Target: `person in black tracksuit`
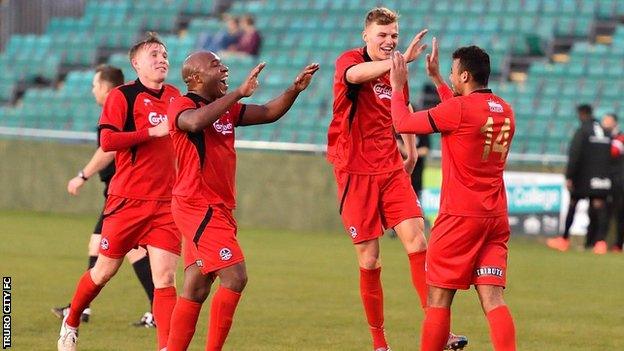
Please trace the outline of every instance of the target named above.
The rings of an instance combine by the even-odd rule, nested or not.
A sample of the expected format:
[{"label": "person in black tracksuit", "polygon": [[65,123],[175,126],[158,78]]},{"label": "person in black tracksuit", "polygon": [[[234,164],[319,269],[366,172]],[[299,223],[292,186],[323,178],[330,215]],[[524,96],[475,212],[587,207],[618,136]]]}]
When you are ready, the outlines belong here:
[{"label": "person in black tracksuit", "polygon": [[611,149],[612,162],[611,163],[611,176],[613,184],[610,199],[610,216],[614,221],[616,225],[616,236],[611,251],[616,252],[622,252],[624,241],[624,134],[619,130],[618,123],[618,116],[614,113],[606,113],[601,120],[602,127],[612,136]]},{"label": "person in black tracksuit", "polygon": [[588,213],[590,220],[585,244],[586,248],[594,247],[594,253],[606,253],[606,247],[605,238],[607,234],[609,222],[609,213],[606,205],[606,201],[612,189],[612,182],[610,177],[611,147],[611,137],[593,117],[591,105],[579,105],[577,110],[581,125],[576,131],[570,144],[567,169],[565,174],[567,187],[570,192],[570,200],[564,233],[561,238],[549,240],[548,246],[559,249],[563,251],[567,250],[567,246],[555,247],[551,244],[557,242],[555,241],[569,243],[569,230],[574,218],[574,214],[578,200],[589,197],[590,203]]}]

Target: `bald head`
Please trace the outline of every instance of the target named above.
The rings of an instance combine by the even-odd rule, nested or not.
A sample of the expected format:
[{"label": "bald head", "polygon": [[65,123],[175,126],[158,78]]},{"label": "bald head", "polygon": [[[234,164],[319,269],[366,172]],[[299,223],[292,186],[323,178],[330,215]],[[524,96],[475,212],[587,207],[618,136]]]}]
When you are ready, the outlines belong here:
[{"label": "bald head", "polygon": [[208,51],[200,51],[191,54],[187,57],[183,63],[182,72],[182,77],[184,82],[188,85],[192,80],[193,75],[208,68],[214,60],[219,60],[218,56],[212,52]]}]

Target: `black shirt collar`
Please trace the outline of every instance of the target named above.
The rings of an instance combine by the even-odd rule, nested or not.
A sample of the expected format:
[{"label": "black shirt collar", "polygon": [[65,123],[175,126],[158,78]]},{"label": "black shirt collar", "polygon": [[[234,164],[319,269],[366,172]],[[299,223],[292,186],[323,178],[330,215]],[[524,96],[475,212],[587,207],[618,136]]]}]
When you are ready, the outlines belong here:
[{"label": "black shirt collar", "polygon": [[368,55],[367,48],[365,47],[363,47],[363,55],[365,62],[371,62],[372,60],[372,59],[369,54]]},{"label": "black shirt collar", "polygon": [[192,100],[196,103],[200,103],[199,102],[206,104],[206,105],[212,102],[197,94],[192,92],[188,92],[185,96]]},{"label": "black shirt collar", "polygon": [[469,94],[480,93],[490,93],[491,95],[492,91],[492,90],[488,88],[484,88],[482,89],[478,89],[474,91],[473,91]]},{"label": "black shirt collar", "polygon": [[135,81],[135,82],[142,90],[151,95],[159,99],[160,99],[165,90],[165,86],[164,84],[158,92],[155,92],[154,90],[147,87],[142,84],[138,78]]}]

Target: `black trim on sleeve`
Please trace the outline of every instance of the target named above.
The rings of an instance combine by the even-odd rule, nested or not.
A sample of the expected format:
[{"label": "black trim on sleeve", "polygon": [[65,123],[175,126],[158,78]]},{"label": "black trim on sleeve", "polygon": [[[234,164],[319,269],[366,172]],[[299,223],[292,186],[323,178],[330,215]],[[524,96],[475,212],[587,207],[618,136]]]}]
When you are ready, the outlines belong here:
[{"label": "black trim on sleeve", "polygon": [[[127,105],[127,110],[126,117],[123,129],[124,132],[131,132],[136,131],[136,126],[134,112],[134,107],[137,96],[142,92],[150,89],[145,88],[137,79],[134,84],[130,84],[119,87],[120,92],[124,95]],[[134,166],[136,159],[138,149],[138,145],[133,145],[135,146],[130,147],[131,157],[131,162]],[[164,92],[164,86],[163,89]]]},{"label": "black trim on sleeve", "polygon": [[193,241],[196,247],[197,245],[198,247],[198,243],[202,236],[206,227],[210,221],[213,214],[213,209],[210,205],[207,211],[194,236]]},{"label": "black trim on sleeve", "polygon": [[[108,124],[102,124],[98,126],[98,132],[101,132],[102,129],[110,129],[116,132],[119,132],[119,129],[116,127],[112,125]],[[98,138],[99,140],[99,136],[98,134]]]},{"label": "black trim on sleeve", "polygon": [[439,130],[434,121],[434,120],[431,115],[429,111],[427,111],[428,117],[429,122],[432,128],[435,133],[439,133]]},{"label": "black trim on sleeve", "polygon": [[237,121],[236,126],[243,126],[247,125],[243,123],[243,117],[246,110],[247,106],[246,104],[242,104]]}]

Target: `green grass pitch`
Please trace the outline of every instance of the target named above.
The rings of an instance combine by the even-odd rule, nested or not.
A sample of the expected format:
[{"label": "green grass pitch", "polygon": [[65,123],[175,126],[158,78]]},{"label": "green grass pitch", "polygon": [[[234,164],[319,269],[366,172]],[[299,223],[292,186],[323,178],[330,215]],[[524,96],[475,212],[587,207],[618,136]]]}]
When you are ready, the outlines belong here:
[{"label": "green grass pitch", "polygon": [[[251,230],[242,228],[239,237],[247,257],[249,283],[237,312],[225,350],[371,350],[370,340],[358,294],[358,271],[350,239],[338,233],[301,233]],[[596,350],[621,349],[624,343],[624,255],[595,256],[590,253],[575,251],[563,254],[548,250],[533,238],[516,237],[510,245],[507,298],[516,322],[519,350]],[[48,311],[53,306],[66,303],[86,265],[86,244],[96,216],[73,216],[0,211],[0,273],[13,279],[12,299],[13,305],[13,350],[54,350],[60,322]],[[155,350],[155,330],[139,329],[130,326],[147,308],[147,301],[131,268],[126,264],[94,303],[92,320],[80,328],[79,351],[112,350]],[[394,350],[417,350],[422,316],[417,297],[410,283],[407,260],[399,241],[383,238],[382,243],[383,278],[388,339]],[[458,293],[453,310],[453,331],[470,336],[469,350],[491,350],[486,322],[478,305],[474,290]],[[208,308],[205,304],[191,350],[204,350]]]}]

